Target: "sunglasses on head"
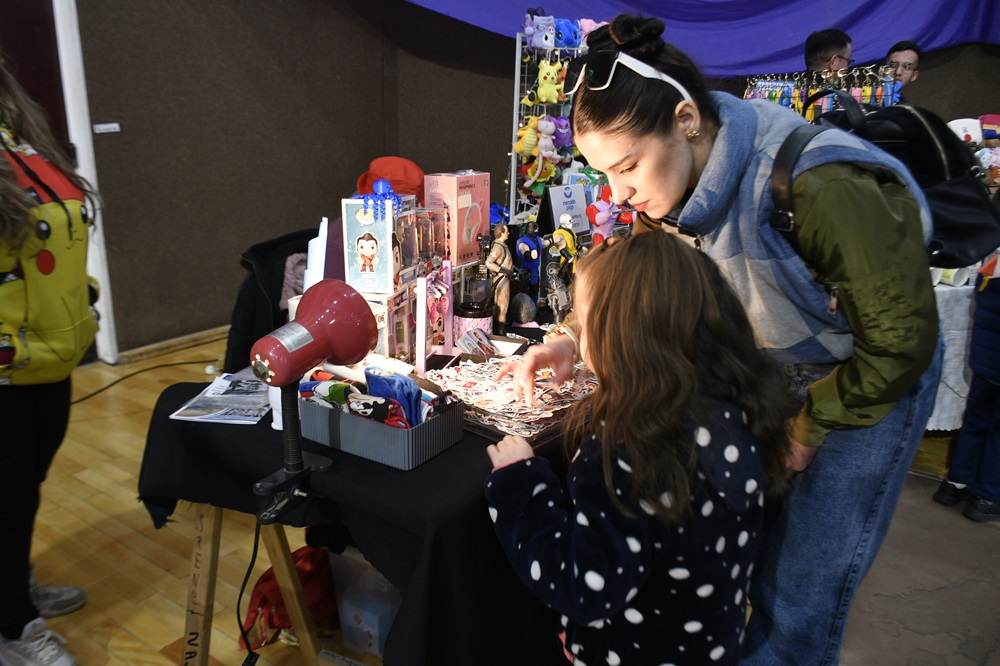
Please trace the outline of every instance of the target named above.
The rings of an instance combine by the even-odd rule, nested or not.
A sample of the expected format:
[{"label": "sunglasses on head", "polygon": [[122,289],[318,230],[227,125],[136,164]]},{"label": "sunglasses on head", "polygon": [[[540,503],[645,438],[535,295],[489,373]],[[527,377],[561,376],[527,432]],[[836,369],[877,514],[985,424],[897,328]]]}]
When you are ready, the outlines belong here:
[{"label": "sunglasses on head", "polygon": [[686,89],[675,79],[647,64],[623,52],[602,51],[585,55],[570,62],[564,82],[564,90],[567,95],[575,94],[582,84],[586,84],[587,88],[592,91],[604,90],[610,85],[617,67],[620,64],[645,78],[662,81],[670,85],[678,91],[686,101],[693,102],[692,98]]}]

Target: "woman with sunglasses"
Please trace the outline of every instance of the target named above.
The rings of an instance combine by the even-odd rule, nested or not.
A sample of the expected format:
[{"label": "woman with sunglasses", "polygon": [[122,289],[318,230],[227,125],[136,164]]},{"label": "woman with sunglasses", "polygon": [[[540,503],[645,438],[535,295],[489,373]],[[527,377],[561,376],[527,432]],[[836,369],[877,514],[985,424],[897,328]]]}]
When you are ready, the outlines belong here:
[{"label": "woman with sunglasses", "polygon": [[[885,535],[906,474],[932,409],[940,372],[940,351],[936,309],[924,246],[930,232],[930,217],[920,189],[900,162],[845,132],[827,131],[812,140],[795,167],[793,226],[787,234],[771,227],[770,177],[775,153],[787,135],[805,121],[781,105],[708,92],[700,72],[684,54],[662,40],[663,23],[657,19],[623,15],[588,36],[589,54],[571,65],[563,88],[573,93],[573,132],[578,147],[591,166],[606,173],[617,205],[628,203],[639,212],[632,233],[661,230],[688,235],[716,262],[746,308],[760,346],[786,366],[791,386],[803,403],[789,423],[789,473],[799,472],[786,499],[778,506],[756,569],[744,659],[747,664],[836,664],[849,606]],[[552,367],[557,379],[568,377],[576,345],[570,334],[530,349],[521,362],[507,369],[530,396],[536,368]]]}]

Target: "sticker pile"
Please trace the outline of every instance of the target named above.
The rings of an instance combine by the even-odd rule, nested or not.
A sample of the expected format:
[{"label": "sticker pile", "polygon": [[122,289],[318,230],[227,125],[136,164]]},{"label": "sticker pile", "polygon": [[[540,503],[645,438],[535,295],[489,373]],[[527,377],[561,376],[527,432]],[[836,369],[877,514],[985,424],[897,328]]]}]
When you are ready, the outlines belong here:
[{"label": "sticker pile", "polygon": [[507,376],[497,382],[493,379],[503,366],[520,357],[510,356],[479,363],[465,362],[453,367],[427,372],[426,378],[439,386],[443,390],[449,391],[467,405],[465,416],[467,421],[494,429],[506,434],[520,435],[529,440],[561,422],[568,407],[592,392],[597,387],[597,379],[583,363],[576,364],[573,379],[557,386],[552,380],[552,371],[546,370],[537,372],[532,408],[516,398],[512,376]]}]

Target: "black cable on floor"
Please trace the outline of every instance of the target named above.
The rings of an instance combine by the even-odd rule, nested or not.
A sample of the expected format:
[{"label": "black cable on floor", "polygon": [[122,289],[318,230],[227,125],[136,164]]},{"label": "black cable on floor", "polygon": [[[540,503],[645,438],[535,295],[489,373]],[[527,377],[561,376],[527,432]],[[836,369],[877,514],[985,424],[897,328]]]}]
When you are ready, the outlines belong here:
[{"label": "black cable on floor", "polygon": [[239,627],[240,633],[246,646],[248,652],[247,656],[243,662],[243,666],[252,666],[257,662],[259,655],[254,651],[240,615],[240,608],[243,595],[253,570],[257,556],[261,526],[259,520],[255,526],[255,531],[251,559],[238,594],[236,612],[236,617]]},{"label": "black cable on floor", "polygon": [[110,388],[124,380],[147,371],[167,367],[190,364],[213,364],[217,362],[217,359],[211,359],[207,360],[202,360],[178,362],[161,364],[138,370],[120,378],[86,396],[71,401],[71,405],[76,404],[93,397],[98,394]]}]

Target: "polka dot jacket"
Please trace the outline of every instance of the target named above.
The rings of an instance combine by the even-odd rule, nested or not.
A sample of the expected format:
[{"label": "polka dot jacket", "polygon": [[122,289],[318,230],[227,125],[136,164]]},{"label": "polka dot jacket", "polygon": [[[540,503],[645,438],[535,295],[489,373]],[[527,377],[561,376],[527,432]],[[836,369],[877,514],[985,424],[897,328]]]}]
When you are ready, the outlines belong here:
[{"label": "polka dot jacket", "polygon": [[[651,506],[632,497],[630,479],[634,462],[617,455],[605,462],[597,436],[584,441],[569,467],[565,488],[546,459],[532,457],[495,470],[486,481],[485,492],[498,537],[518,575],[539,598],[562,615],[566,647],[574,656],[576,666],[737,663],[744,625],[748,582],[758,545],[763,511],[763,474],[759,451],[740,410],[729,404],[695,429],[699,464],[693,480],[692,515],[683,524],[670,524],[653,515]],[[615,490],[634,517],[625,517],[613,504],[604,484],[603,465],[612,467]],[[669,491],[660,500],[671,502]]]}]

